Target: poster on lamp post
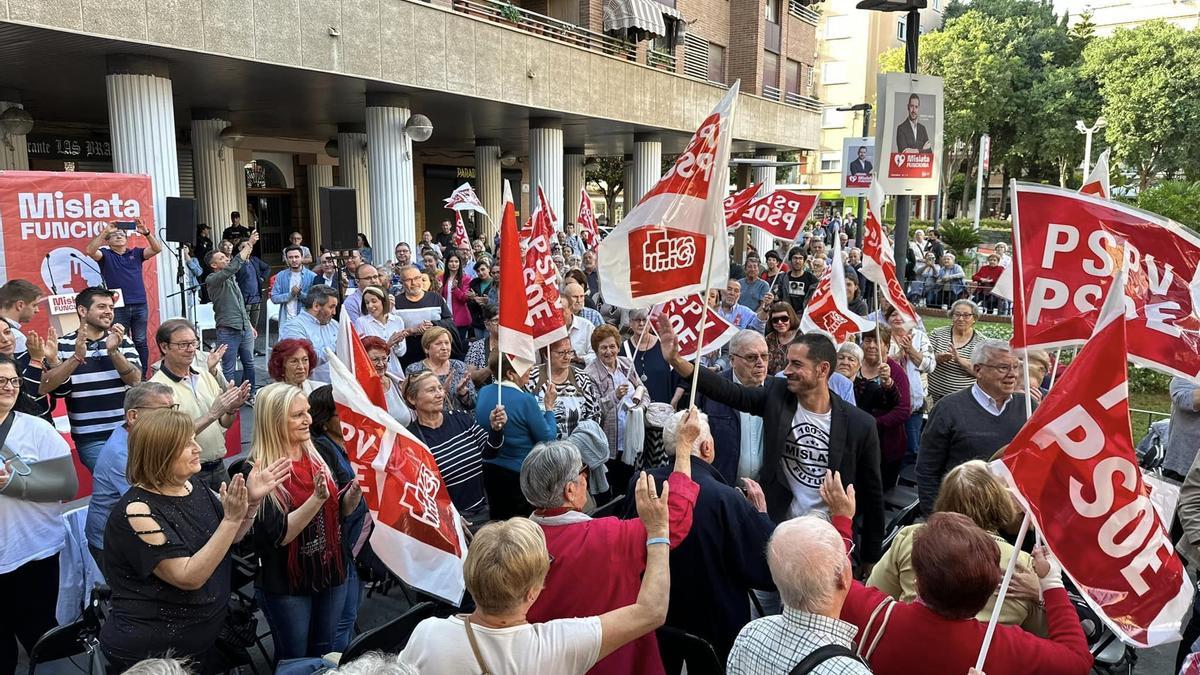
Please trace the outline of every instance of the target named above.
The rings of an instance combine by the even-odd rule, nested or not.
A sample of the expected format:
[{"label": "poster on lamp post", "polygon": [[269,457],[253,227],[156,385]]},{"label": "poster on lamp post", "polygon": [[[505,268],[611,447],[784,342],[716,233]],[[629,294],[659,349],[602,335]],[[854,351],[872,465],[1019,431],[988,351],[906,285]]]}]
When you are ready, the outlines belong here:
[{"label": "poster on lamp post", "polygon": [[887,195],[935,195],[938,191],[943,142],[944,113],[943,80],[938,77],[908,73],[887,73],[878,76],[878,94],[879,112],[876,137],[878,150],[877,178]]},{"label": "poster on lamp post", "polygon": [[843,174],[840,188],[842,197],[863,197],[867,196],[872,185],[872,175],[875,170],[875,137],[848,137],[843,140],[842,159]]}]

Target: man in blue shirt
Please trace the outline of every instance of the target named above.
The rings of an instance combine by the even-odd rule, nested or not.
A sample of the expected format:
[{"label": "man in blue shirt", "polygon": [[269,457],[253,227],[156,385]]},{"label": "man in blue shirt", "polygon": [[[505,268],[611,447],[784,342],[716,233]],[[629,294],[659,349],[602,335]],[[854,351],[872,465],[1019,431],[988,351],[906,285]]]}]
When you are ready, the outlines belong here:
[{"label": "man in blue shirt", "polygon": [[[99,264],[101,274],[105,287],[111,290],[120,290],[124,306],[115,308],[114,321],[127,328],[140,358],[143,378],[148,370],[148,351],[147,332],[148,312],[146,291],[142,274],[142,264],[162,251],[162,244],[151,230],[139,218],[134,221],[136,232],[147,239],[147,247],[128,248],[128,235],[125,229],[119,228],[114,220],[86,245],[86,253]],[[101,248],[107,242],[108,248]]]},{"label": "man in blue shirt", "polygon": [[317,365],[311,375],[311,379],[326,383],[330,382],[330,377],[326,349],[335,350],[340,325],[333,318],[337,310],[338,294],[330,287],[318,284],[311,286],[303,301],[303,311],[284,325],[280,333],[280,339],[297,338],[310,341],[317,356]]}]

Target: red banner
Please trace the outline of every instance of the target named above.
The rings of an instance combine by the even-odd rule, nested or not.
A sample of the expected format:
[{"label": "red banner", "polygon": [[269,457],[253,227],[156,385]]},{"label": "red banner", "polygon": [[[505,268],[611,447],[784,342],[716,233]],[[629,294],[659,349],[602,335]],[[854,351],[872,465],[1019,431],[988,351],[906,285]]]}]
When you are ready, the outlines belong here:
[{"label": "red banner", "polygon": [[724,200],[723,205],[725,221],[727,229],[735,229],[741,225],[741,211],[755,198],[763,184],[753,184],[748,187],[733,193]]},{"label": "red banner", "polygon": [[521,284],[501,284],[499,295],[498,339],[499,351],[509,357],[518,372],[526,372],[537,361],[537,351],[534,345],[531,312],[535,318],[552,317],[553,309],[544,296],[544,282],[534,274],[531,279],[526,277],[511,191],[508,181],[504,182],[504,209],[501,223],[499,261],[501,278],[524,280]]},{"label": "red banner", "polygon": [[908,300],[898,279],[892,246],[881,223],[880,214],[882,210],[884,198],[882,187],[876,183],[871,189],[868,199],[868,211],[863,233],[862,260],[862,272],[865,277],[877,285],[886,301],[896,309],[903,318],[906,325],[912,326],[919,322],[914,309]]},{"label": "red banner", "polygon": [[[650,318],[650,326],[654,327],[658,316],[666,314],[678,339],[680,356],[686,359],[692,359],[699,355],[704,355],[723,347],[740,329],[729,323],[714,311],[709,311],[704,317],[704,305],[700,295],[697,294],[671,301],[655,309]],[[704,321],[703,340],[700,331],[702,317]]]},{"label": "red banner", "polygon": [[453,247],[460,250],[471,250],[471,246],[469,237],[460,211],[456,209],[455,214],[456,224],[452,243]]},{"label": "red banner", "polygon": [[592,201],[585,188],[581,192],[579,209],[577,216],[577,222],[582,240],[588,250],[593,250],[599,245],[600,239],[598,225],[595,215]]},{"label": "red banner", "polygon": [[1193,298],[1200,286],[1197,270],[1200,263],[1200,240],[1174,221],[1115,202],[1052,187],[1016,183],[1013,192],[1015,260],[1014,346],[1053,347],[1080,344],[1088,339],[1096,322],[1099,303],[1112,283],[1115,251],[1124,243],[1130,281],[1126,289],[1130,360],[1188,378],[1200,377],[1200,321]]},{"label": "red banner", "polygon": [[834,237],[832,260],[817,284],[802,316],[800,328],[803,332],[817,331],[827,334],[838,344],[848,341],[859,333],[874,328],[875,323],[855,314],[848,309],[840,244],[839,238]]},{"label": "red banner", "polygon": [[1192,587],[1165,527],[1152,504],[1134,451],[1130,427],[1126,362],[1127,344],[1123,294],[1119,287],[1110,293],[1096,331],[1006,450],[1002,460],[993,465],[1007,476],[1049,547],[1089,603],[1125,641],[1143,648],[1178,639],[1183,617],[1191,607]]},{"label": "red banner", "polygon": [[795,241],[814,210],[818,202],[818,195],[804,195],[790,190],[776,190],[767,195],[755,199],[748,203],[739,216],[741,224],[760,228],[775,238],[788,241]]},{"label": "red banner", "polygon": [[[552,246],[555,240],[555,230],[552,213],[539,186],[538,193],[539,204],[531,216],[528,240],[523,242],[525,246],[524,263],[520,276],[524,279],[525,309],[527,313],[522,322],[531,328],[535,348],[540,349],[568,335],[559,299],[560,295],[556,282],[557,268],[552,258]],[[503,273],[509,268],[505,266]]]},{"label": "red banner", "polygon": [[891,158],[889,165],[889,177],[896,178],[929,178],[932,174],[932,170],[934,162],[934,154],[930,152],[890,152]]}]

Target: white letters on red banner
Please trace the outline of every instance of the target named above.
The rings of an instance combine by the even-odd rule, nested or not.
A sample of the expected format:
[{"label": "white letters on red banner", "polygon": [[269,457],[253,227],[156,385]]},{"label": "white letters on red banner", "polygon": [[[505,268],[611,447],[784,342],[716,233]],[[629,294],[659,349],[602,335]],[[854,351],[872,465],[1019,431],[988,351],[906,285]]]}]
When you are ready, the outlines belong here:
[{"label": "white letters on red banner", "polygon": [[704,306],[700,295],[697,294],[671,301],[655,309],[650,317],[650,327],[657,323],[657,317],[663,314],[667,315],[678,340],[680,356],[685,359],[693,359],[698,355],[705,355],[724,346],[740,329],[726,321],[716,311],[709,311],[704,319],[703,339],[701,339],[700,327]]},{"label": "white letters on red banner", "polygon": [[841,344],[857,334],[874,328],[875,323],[853,313],[848,308],[844,278],[845,274],[839,237],[834,237],[832,258],[816,287],[805,309],[799,329],[803,332],[822,332],[832,337],[836,344]]},{"label": "white letters on red banner", "polygon": [[697,130],[688,145],[669,170],[601,244],[599,250],[599,273],[603,297],[607,303],[624,308],[645,308],[683,296],[703,292],[707,282],[714,287],[724,287],[728,278],[728,259],[723,204],[727,188],[729,147],[739,84],[735,83]]},{"label": "white letters on red banner", "polygon": [[862,253],[862,272],[865,277],[877,285],[886,301],[903,317],[905,325],[912,326],[918,323],[916,313],[907,298],[897,276],[892,246],[884,230],[880,216],[882,210],[884,198],[882,187],[876,181],[870,189],[868,200],[868,211],[864,227]]},{"label": "white letters on red banner", "polygon": [[470,240],[460,211],[455,211],[456,224],[452,244],[454,248],[461,250],[470,250]]},{"label": "white letters on red banner", "polygon": [[523,242],[525,246],[523,271],[526,314],[524,324],[531,327],[535,348],[540,349],[568,335],[559,300],[560,296],[556,280],[557,268],[552,257],[555,230],[552,213],[539,186],[538,193],[539,205],[531,216],[528,239]]},{"label": "white letters on red banner", "polygon": [[527,272],[524,266],[513,201],[509,182],[504,182],[504,207],[501,225],[500,252],[501,278],[523,280],[520,284],[501,284],[499,293],[498,346],[501,353],[507,355],[519,373],[525,373],[537,361],[537,349],[534,344],[533,327],[535,322],[552,322],[555,309],[562,313],[557,303],[550,303],[545,296],[543,278],[534,271]]},{"label": "white letters on red banner", "polygon": [[818,195],[804,195],[790,190],[777,190],[768,194],[754,199],[747,204],[739,215],[740,224],[758,227],[775,238],[790,241],[795,241],[817,205]]},{"label": "white letters on red banner", "polygon": [[1016,183],[1013,190],[1013,215],[1015,258],[1014,346],[1047,347],[1077,345],[1087,340],[1096,322],[1098,306],[1112,282],[1112,251],[1125,244],[1130,281],[1126,289],[1130,360],[1193,379],[1200,375],[1200,322],[1194,300],[1198,287],[1197,267],[1200,262],[1200,240],[1175,222],[1122,204],[1047,186]]},{"label": "white letters on red banner", "polygon": [[1047,544],[1086,599],[1124,641],[1143,648],[1179,639],[1182,620],[1190,608],[1193,589],[1164,525],[1148,497],[1133,446],[1130,429],[1126,361],[1126,322],[1123,317],[1124,294],[1119,285],[1111,289],[1094,334],[993,467],[1007,477]]},{"label": "white letters on red banner", "polygon": [[486,216],[486,211],[469,183],[466,182],[453,191],[450,197],[445,200],[445,206],[456,211],[467,210],[474,210]]},{"label": "white letters on red banner", "polygon": [[585,188],[581,190],[580,205],[576,220],[579,228],[581,238],[587,250],[594,250],[600,243],[599,231],[592,201]]}]

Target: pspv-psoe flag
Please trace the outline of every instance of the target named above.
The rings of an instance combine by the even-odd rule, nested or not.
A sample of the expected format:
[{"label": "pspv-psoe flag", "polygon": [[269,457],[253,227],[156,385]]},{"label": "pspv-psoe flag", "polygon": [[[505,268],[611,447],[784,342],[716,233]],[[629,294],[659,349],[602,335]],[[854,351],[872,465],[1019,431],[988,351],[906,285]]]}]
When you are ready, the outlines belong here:
[{"label": "pspv-psoe flag", "polygon": [[1148,495],[1134,451],[1130,427],[1126,357],[1127,346],[1123,275],[1119,273],[1099,314],[1095,332],[1008,447],[1003,457],[992,465],[1015,488],[1017,498],[1029,512],[1046,543],[1090,605],[1124,642],[1143,648],[1179,639],[1182,619],[1191,607],[1193,589],[1168,533]]},{"label": "pspv-psoe flag", "polygon": [[757,195],[762,186],[760,182],[737,191],[725,198],[723,205],[725,220],[727,229],[735,229],[741,225],[740,215],[744,209]]},{"label": "pspv-psoe flag", "polygon": [[474,210],[486,216],[486,211],[470,184],[466,182],[454,190],[450,196],[444,200],[446,207],[456,211],[467,210]]},{"label": "pspv-psoe flag", "polygon": [[334,396],[348,453],[375,525],[370,538],[373,550],[389,569],[409,585],[454,604],[461,602],[465,588],[462,567],[466,552],[461,520],[451,500],[435,460],[427,447],[413,436],[388,413],[370,401],[354,376],[336,355],[329,351],[329,362]]},{"label": "pspv-psoe flag", "polygon": [[875,327],[875,323],[849,311],[844,279],[845,275],[839,237],[834,237],[832,260],[816,286],[802,316],[800,327],[801,332],[819,332],[830,335],[837,345],[845,342],[858,333],[870,330]]},{"label": "pspv-psoe flag", "polygon": [[460,211],[456,210],[455,215],[456,224],[452,243],[453,247],[460,250],[470,250],[470,240]]},{"label": "pspv-psoe flag", "polygon": [[1080,193],[1093,195],[1105,199],[1110,199],[1110,182],[1109,167],[1110,149],[1106,149],[1099,157],[1095,165],[1079,190]]},{"label": "pspv-psoe flag", "polygon": [[760,228],[775,238],[794,242],[817,206],[819,195],[805,195],[789,190],[777,190],[751,200],[742,210],[737,219],[741,224]]},{"label": "pspv-psoe flag", "polygon": [[607,303],[624,308],[645,308],[683,296],[704,292],[706,283],[723,288],[728,279],[728,259],[723,205],[728,179],[728,157],[739,84],[735,82],[710,115],[706,117],[672,167],[626,216],[600,245],[598,261],[602,293]]},{"label": "pspv-psoe flag", "polygon": [[[680,356],[685,359],[692,359],[699,355],[705,355],[721,348],[738,333],[740,329],[726,321],[715,311],[710,311],[704,316],[704,305],[700,295],[696,294],[668,302],[655,309],[650,316],[650,327],[654,327],[658,316],[666,314],[678,340]],[[701,323],[703,317],[704,331],[701,333]]]},{"label": "pspv-psoe flag", "polygon": [[600,240],[597,220],[595,215],[593,203],[585,188],[581,190],[580,203],[576,221],[579,225],[581,238],[588,250],[594,250],[599,244]]},{"label": "pspv-psoe flag", "polygon": [[534,321],[553,322],[554,311],[558,309],[561,320],[561,310],[556,303],[550,303],[544,296],[544,280],[534,273],[526,277],[510,185],[506,180],[504,186],[504,209],[501,223],[500,254],[501,278],[521,281],[501,285],[499,294],[498,347],[501,354],[507,355],[519,374],[527,372],[537,360],[537,349],[534,342]]},{"label": "pspv-psoe flag", "polygon": [[[532,215],[528,238],[521,242],[524,247],[523,256],[523,266],[520,277],[523,281],[523,289],[526,299],[525,308],[527,312],[525,324],[531,327],[535,347],[539,349],[567,336],[567,330],[559,300],[560,295],[556,281],[557,267],[553,260],[552,254],[555,232],[553,213],[539,186],[538,191],[538,206]],[[511,193],[506,191],[506,199],[511,200]]]},{"label": "pspv-psoe flag", "polygon": [[1013,218],[1015,257],[1014,346],[1051,347],[1078,345],[1087,340],[1096,324],[1101,300],[1112,285],[1113,251],[1124,245],[1130,281],[1126,288],[1130,360],[1186,378],[1200,377],[1200,316],[1196,315],[1200,291],[1200,239],[1174,221],[1113,201],[1049,186],[1013,183]]},{"label": "pspv-psoe flag", "polygon": [[370,402],[386,410],[386,390],[381,376],[376,372],[352,322],[347,320],[340,322],[337,340],[335,345],[337,356],[350,372],[363,390]]},{"label": "pspv-psoe flag", "polygon": [[892,246],[882,225],[881,214],[884,198],[883,190],[877,181],[873,181],[868,196],[868,211],[864,227],[862,253],[862,273],[869,280],[876,284],[889,304],[896,308],[907,326],[917,325],[918,321],[915,311],[909,302],[898,279]]}]

